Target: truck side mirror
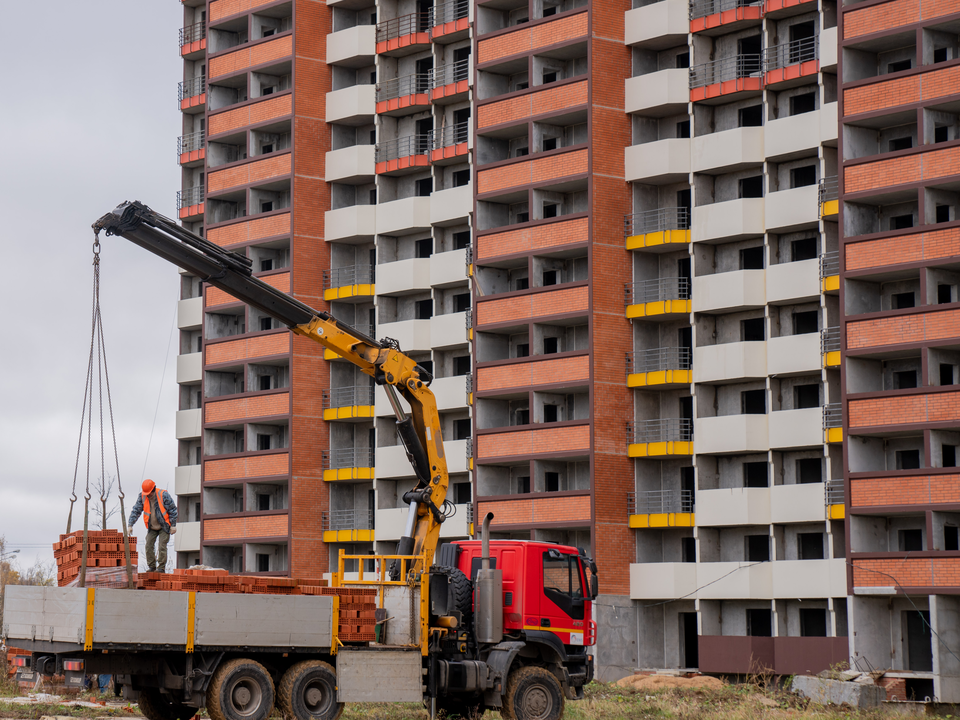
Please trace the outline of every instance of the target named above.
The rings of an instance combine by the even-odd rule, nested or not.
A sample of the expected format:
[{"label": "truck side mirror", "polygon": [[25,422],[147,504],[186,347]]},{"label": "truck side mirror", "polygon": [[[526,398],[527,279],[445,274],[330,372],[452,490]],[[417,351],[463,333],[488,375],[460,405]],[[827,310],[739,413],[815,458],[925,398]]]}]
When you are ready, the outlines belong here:
[{"label": "truck side mirror", "polygon": [[598,595],[598,579],[596,574],[592,574],[590,579],[590,583],[591,599],[595,599]]}]

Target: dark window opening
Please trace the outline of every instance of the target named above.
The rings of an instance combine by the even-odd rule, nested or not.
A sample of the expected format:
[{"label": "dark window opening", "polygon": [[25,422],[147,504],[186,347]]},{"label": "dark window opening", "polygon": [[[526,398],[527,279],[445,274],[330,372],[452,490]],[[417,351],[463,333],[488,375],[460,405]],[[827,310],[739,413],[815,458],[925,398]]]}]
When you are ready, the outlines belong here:
[{"label": "dark window opening", "polygon": [[267,331],[272,329],[272,318],[268,317],[261,317],[259,323],[260,331]]},{"label": "dark window opening", "polygon": [[764,318],[759,318],[741,320],[741,339],[745,342],[765,341],[765,323]]},{"label": "dark window opening", "polygon": [[798,533],[798,555],[800,560],[820,560],[824,559],[824,545],[822,533]]},{"label": "dark window opening", "polygon": [[934,142],[936,143],[947,142],[949,139],[949,130],[948,126],[936,126],[934,130]]},{"label": "dark window opening", "polygon": [[762,126],[763,114],[762,109],[762,105],[756,105],[738,109],[738,127],[755,127]]},{"label": "dark window opening", "polygon": [[257,507],[258,511],[270,511],[270,494],[261,494],[257,493]]},{"label": "dark window opening", "polygon": [[817,238],[807,238],[791,241],[791,257],[794,262],[814,259],[818,257],[818,246]]},{"label": "dark window opening", "polygon": [[466,186],[470,181],[470,172],[469,168],[464,170],[456,171],[452,174],[453,187],[459,187]]},{"label": "dark window opening", "polygon": [[893,152],[911,149],[913,146],[911,137],[901,137],[889,141],[888,146],[888,151]]},{"label": "dark window opening", "polygon": [[754,637],[772,637],[772,624],[771,611],[764,609],[747,609],[747,635]]},{"label": "dark window opening", "polygon": [[519,343],[516,347],[516,358],[529,357],[529,343]]},{"label": "dark window opening", "polygon": [[791,172],[791,188],[796,188],[810,186],[816,184],[816,166],[811,165],[792,169]]},{"label": "dark window opening", "polygon": [[793,116],[815,111],[816,105],[816,93],[807,93],[796,95],[790,98],[790,115]]},{"label": "dark window opening", "polygon": [[529,155],[529,148],[526,146],[516,148],[514,153],[514,157],[521,157]]},{"label": "dark window opening", "polygon": [[545,492],[559,492],[559,473],[555,472],[545,472],[544,474]]},{"label": "dark window opening", "polygon": [[545,219],[558,217],[559,213],[560,205],[557,203],[544,203],[543,208],[543,218]]},{"label": "dark window opening", "polygon": [[914,292],[906,292],[904,293],[899,293],[893,294],[892,299],[893,309],[907,309],[915,307],[916,305]]},{"label": "dark window opening", "polygon": [[[906,655],[907,670],[924,671],[928,672],[932,670],[932,658],[930,617],[928,611],[904,611]],[[916,688],[922,693],[927,693],[932,696],[932,679],[924,683],[927,687]],[[911,689],[917,690],[908,685],[907,689],[908,695]],[[924,696],[915,698],[920,700],[924,699]],[[907,682],[915,680],[911,677]]]},{"label": "dark window opening", "polygon": [[952,302],[952,286],[947,284],[938,284],[937,291],[937,300],[938,304],[944,304]]},{"label": "dark window opening", "polygon": [[808,384],[795,386],[795,404],[797,409],[802,409],[815,408],[820,406],[820,390],[818,384]]},{"label": "dark window opening", "polygon": [[942,463],[942,467],[956,467],[956,446],[944,444],[941,447]]},{"label": "dark window opening", "polygon": [[681,53],[676,56],[676,62],[675,67],[679,69],[688,68],[690,67],[690,52]]},{"label": "dark window opening", "polygon": [[517,291],[527,290],[529,287],[529,282],[528,278],[519,278],[514,281],[515,288],[513,288]]},{"label": "dark window opening", "polygon": [[676,138],[690,138],[691,126],[690,121],[689,120],[685,121],[679,122],[676,125]]},{"label": "dark window opening", "polygon": [[270,556],[267,554],[259,554],[259,552],[256,556],[257,562],[257,572],[269,572],[270,568]]},{"label": "dark window opening", "polygon": [[747,270],[764,269],[764,248],[762,245],[754,247],[741,249],[739,252],[740,260],[740,269]]},{"label": "dark window opening", "polygon": [[945,62],[949,59],[948,56],[948,48],[936,48],[933,55],[934,63],[938,63]]},{"label": "dark window opening", "polygon": [[267,434],[257,434],[257,448],[259,451],[270,450],[271,448],[271,436]]},{"label": "dark window opening", "polygon": [[423,259],[431,257],[433,253],[433,242],[432,238],[424,238],[426,239],[416,240],[415,247],[416,258]]},{"label": "dark window opening", "polygon": [[453,296],[453,312],[457,313],[464,312],[470,308],[471,304],[471,297],[470,293],[461,293]]},{"label": "dark window opening", "polygon": [[260,212],[265,213],[273,211],[273,201],[262,201],[260,204]]},{"label": "dark window opening", "polygon": [[742,414],[766,414],[766,391],[761,389],[757,390],[741,391],[741,410]]},{"label": "dark window opening", "polygon": [[554,337],[550,338],[544,338],[543,342],[544,354],[553,354],[559,352],[559,345],[558,338]]},{"label": "dark window opening", "polygon": [[264,143],[261,148],[261,154],[267,154],[273,152],[274,148],[273,143]]},{"label": "dark window opening", "polygon": [[946,525],[944,528],[944,551],[960,551],[960,527]]},{"label": "dark window opening", "polygon": [[935,211],[936,223],[941,223],[950,222],[950,209],[951,209],[949,205],[937,205]]},{"label": "dark window opening", "polygon": [[517,492],[521,494],[526,494],[530,492],[530,480],[529,476],[521,476],[517,478],[518,484],[518,488]]},{"label": "dark window opening", "polygon": [[939,385],[954,385],[954,366],[951,364],[939,364]]},{"label": "dark window opening", "polygon": [[819,331],[819,311],[815,310],[810,311],[794,312],[793,317],[794,335],[815,333]]},{"label": "dark window opening", "polygon": [[543,271],[543,275],[542,286],[550,286],[558,284],[557,271],[553,270]]},{"label": "dark window opening", "polygon": [[919,552],[923,550],[923,529],[905,529],[898,531],[898,547],[901,552]]},{"label": "dark window opening", "polygon": [[692,537],[681,538],[681,562],[689,563],[696,562],[696,540]]},{"label": "dark window opening", "polygon": [[273,259],[265,259],[260,261],[260,272],[264,272],[273,270]]},{"label": "dark window opening", "polygon": [[558,148],[559,137],[550,137],[548,138],[543,138],[542,143],[542,148],[544,152],[554,150]]},{"label": "dark window opening", "polygon": [[425,299],[427,300],[415,301],[415,319],[424,320],[432,318],[433,314],[433,299]]},{"label": "dark window opening", "polygon": [[763,176],[759,175],[751,177],[744,178],[739,181],[739,198],[763,198]]},{"label": "dark window opening", "polygon": [[543,17],[547,17],[555,15],[557,12],[557,6],[552,6],[550,7],[544,7],[543,12]]},{"label": "dark window opening", "polygon": [[887,67],[887,73],[894,73],[904,71],[911,69],[912,63],[910,59],[889,63]]},{"label": "dark window opening", "polygon": [[369,205],[377,205],[377,190],[372,188],[369,192]]},{"label": "dark window opening", "polygon": [[896,451],[896,465],[898,470],[909,469],[920,469],[920,452],[918,448],[913,450]]},{"label": "dark window opening", "polygon": [[259,378],[259,390],[263,391],[271,389],[271,377],[268,375],[260,375]]},{"label": "dark window opening", "polygon": [[471,488],[471,483],[457,483],[453,485],[454,495],[454,504],[465,504],[470,503],[472,499]]},{"label": "dark window opening", "polygon": [[529,409],[518,409],[515,414],[516,420],[515,425],[529,425]]},{"label": "dark window opening", "polygon": [[524,223],[529,221],[529,212],[518,212],[516,218],[516,223]]},{"label": "dark window opening", "polygon": [[542,76],[543,80],[543,84],[547,84],[552,83],[557,81],[558,77],[557,71],[544,71]]},{"label": "dark window opening", "polygon": [[770,560],[769,535],[747,535],[745,538],[747,562],[766,562]]},{"label": "dark window opening", "polygon": [[796,460],[797,480],[798,484],[810,484],[822,482],[822,461],[818,458],[804,458]]},{"label": "dark window opening", "polygon": [[194,520],[197,521],[201,519],[201,503],[197,501],[194,505]]},{"label": "dark window opening", "polygon": [[454,376],[464,376],[470,373],[471,369],[471,361],[470,356],[455,356],[453,359],[453,372]]},{"label": "dark window opening", "polygon": [[433,361],[427,360],[423,360],[417,363],[417,364],[424,369],[424,370],[432,375],[434,374],[433,369]]},{"label": "dark window opening", "polygon": [[743,475],[744,487],[749,488],[759,488],[768,487],[769,480],[768,477],[768,462],[747,462],[743,463]]},{"label": "dark window opening", "polygon": [[894,385],[894,389],[900,390],[905,389],[910,389],[918,387],[918,381],[917,372],[913,369],[908,371],[898,371],[893,373]]},{"label": "dark window opening", "polygon": [[543,421],[546,423],[558,422],[558,406],[551,404],[545,404],[543,408]]},{"label": "dark window opening", "polygon": [[416,193],[418,197],[426,197],[430,196],[433,190],[433,182],[432,178],[424,178],[416,181]]},{"label": "dark window opening", "polygon": [[895,230],[912,228],[914,226],[912,213],[905,215],[894,216],[890,218],[890,229]]},{"label": "dark window opening", "polygon": [[470,231],[454,232],[452,237],[453,241],[454,250],[464,249],[470,245],[471,241],[471,235]]},{"label": "dark window opening", "polygon": [[827,613],[825,609],[812,609],[802,608],[799,610],[800,626],[800,635],[803,637],[827,637]]},{"label": "dark window opening", "polygon": [[454,440],[462,440],[470,438],[472,430],[471,425],[471,419],[459,419],[454,421],[454,425],[453,430]]}]

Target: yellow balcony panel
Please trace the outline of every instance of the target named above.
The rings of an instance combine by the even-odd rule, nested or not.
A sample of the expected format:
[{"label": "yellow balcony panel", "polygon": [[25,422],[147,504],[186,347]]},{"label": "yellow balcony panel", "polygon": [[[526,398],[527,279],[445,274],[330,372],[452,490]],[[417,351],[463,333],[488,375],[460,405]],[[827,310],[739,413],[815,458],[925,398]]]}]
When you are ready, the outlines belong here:
[{"label": "yellow balcony panel", "polygon": [[374,405],[354,405],[342,407],[324,409],[322,418],[326,421],[345,420],[368,418],[374,418]]},{"label": "yellow balcony panel", "polygon": [[374,479],[375,473],[373,467],[351,467],[347,468],[327,469],[323,470],[323,480],[327,482],[370,480]]},{"label": "yellow balcony panel", "polygon": [[831,351],[823,354],[823,361],[824,367],[839,367],[841,364],[841,355],[840,351]]},{"label": "yellow balcony panel", "polygon": [[821,217],[825,219],[835,219],[838,217],[839,207],[839,200],[830,200],[825,202],[821,203],[820,210]]},{"label": "yellow balcony panel", "polygon": [[653,317],[651,318],[683,315],[689,315],[692,309],[692,301],[688,299],[676,299],[628,305],[626,309],[626,317],[630,319],[634,318]]},{"label": "yellow balcony panel", "polygon": [[839,293],[840,282],[839,275],[831,275],[822,279],[822,292],[827,293]]},{"label": "yellow balcony panel", "polygon": [[842,504],[832,504],[828,506],[828,513],[829,519],[834,520],[841,520],[845,519],[845,506]]},{"label": "yellow balcony panel", "polygon": [[353,298],[367,298],[375,296],[375,284],[356,284],[333,288],[328,289],[324,291],[324,300],[327,301],[345,300]]},{"label": "yellow balcony panel", "polygon": [[639,458],[652,458],[678,456],[693,456],[693,441],[665,441],[663,442],[641,443],[628,444],[628,457]]},{"label": "yellow balcony panel", "polygon": [[626,240],[626,250],[633,250],[670,251],[681,245],[689,245],[691,238],[691,231],[687,229],[675,229],[628,236]]},{"label": "yellow balcony panel", "polygon": [[653,513],[651,514],[638,514],[630,515],[628,521],[629,527],[634,529],[657,528],[682,527],[695,527],[695,513]]},{"label": "yellow balcony panel", "polygon": [[328,543],[370,542],[375,541],[375,531],[371,529],[365,529],[363,530],[332,530],[323,532],[323,542]]},{"label": "yellow balcony panel", "polygon": [[843,430],[839,426],[834,428],[827,428],[824,432],[826,443],[843,443]]},{"label": "yellow balcony panel", "polygon": [[634,373],[628,375],[627,383],[628,387],[634,388],[651,387],[661,387],[673,385],[689,385],[692,381],[692,370],[664,370],[644,373]]}]

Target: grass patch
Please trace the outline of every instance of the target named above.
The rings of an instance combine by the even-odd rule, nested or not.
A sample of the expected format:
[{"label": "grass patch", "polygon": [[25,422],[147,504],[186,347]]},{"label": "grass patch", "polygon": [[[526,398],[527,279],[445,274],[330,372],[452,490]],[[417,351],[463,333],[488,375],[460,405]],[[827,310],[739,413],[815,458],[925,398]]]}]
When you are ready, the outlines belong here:
[{"label": "grass patch", "polygon": [[26,705],[0,701],[0,718],[13,718],[37,720],[44,716],[65,716],[83,718],[124,717],[138,714],[135,709],[119,707],[100,707],[94,708],[73,706],[54,703],[42,703]]}]

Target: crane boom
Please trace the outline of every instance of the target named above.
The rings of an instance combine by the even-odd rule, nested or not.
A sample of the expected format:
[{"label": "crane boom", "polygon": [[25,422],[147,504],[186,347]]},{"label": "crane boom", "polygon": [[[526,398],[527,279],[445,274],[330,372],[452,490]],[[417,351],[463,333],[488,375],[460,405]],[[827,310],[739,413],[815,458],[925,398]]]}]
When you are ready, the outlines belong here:
[{"label": "crane boom", "polygon": [[[429,385],[433,378],[429,373],[401,351],[397,342],[388,338],[377,341],[323,311],[318,311],[253,276],[251,259],[228,250],[190,232],[138,201],[122,204],[93,223],[94,232],[120,236],[173,263],[217,288],[277,319],[297,334],[307,337],[351,362],[383,386],[397,419],[398,432],[418,481],[416,488],[404,494],[403,499],[409,503],[409,514],[405,533],[398,546],[397,554],[432,557],[437,545],[449,480],[436,401]],[[397,393],[409,403],[411,411],[409,417],[400,405]],[[417,562],[412,572],[426,571]]]}]

